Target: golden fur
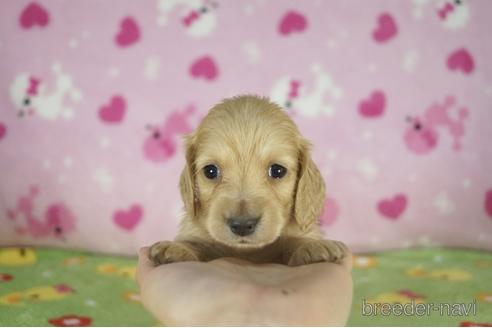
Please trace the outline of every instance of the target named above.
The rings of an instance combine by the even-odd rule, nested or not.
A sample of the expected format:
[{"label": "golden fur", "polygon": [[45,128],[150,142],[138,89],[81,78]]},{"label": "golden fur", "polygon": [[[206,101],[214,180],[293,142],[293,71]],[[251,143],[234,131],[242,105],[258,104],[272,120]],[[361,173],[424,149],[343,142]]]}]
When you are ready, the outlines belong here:
[{"label": "golden fur", "polygon": [[[185,212],[179,233],[175,240],[156,243],[151,247],[150,258],[157,264],[184,261],[206,261],[225,256],[240,257],[257,263],[274,262],[293,266],[324,261],[340,261],[347,250],[341,242],[323,240],[317,221],[324,206],[325,188],[323,179],[310,154],[310,144],[299,132],[295,124],[281,108],[265,99],[253,96],[240,96],[225,100],[212,108],[196,130],[185,138],[186,164],[180,179],[180,188],[185,207]],[[226,223],[228,217],[261,217],[253,234],[244,236],[234,234]],[[269,166],[279,164],[288,170],[282,179],[274,179],[268,175]],[[220,169],[220,176],[214,180],[206,179],[202,169],[211,163]]]}]

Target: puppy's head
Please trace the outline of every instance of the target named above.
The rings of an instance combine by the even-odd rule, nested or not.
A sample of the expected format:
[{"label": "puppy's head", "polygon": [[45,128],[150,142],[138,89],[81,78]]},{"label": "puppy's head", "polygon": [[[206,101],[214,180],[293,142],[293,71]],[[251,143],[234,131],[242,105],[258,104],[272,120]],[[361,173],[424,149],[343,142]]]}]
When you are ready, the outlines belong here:
[{"label": "puppy's head", "polygon": [[276,105],[265,99],[251,96],[243,96],[228,99],[214,107],[204,119],[196,131],[186,138],[186,165],[181,176],[180,187],[187,214],[197,224],[203,227],[214,240],[232,247],[257,248],[273,242],[277,239],[288,224],[299,225],[300,230],[307,230],[315,224],[322,209],[324,200],[324,183],[319,171],[310,157],[309,144],[300,134],[294,122]]}]

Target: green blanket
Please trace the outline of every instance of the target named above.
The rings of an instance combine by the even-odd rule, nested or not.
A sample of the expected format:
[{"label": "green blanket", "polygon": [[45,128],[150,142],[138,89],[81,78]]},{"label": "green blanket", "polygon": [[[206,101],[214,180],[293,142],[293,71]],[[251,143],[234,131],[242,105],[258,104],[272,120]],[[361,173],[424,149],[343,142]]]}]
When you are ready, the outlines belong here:
[{"label": "green blanket", "polygon": [[[74,326],[109,326],[151,326],[160,325],[141,306],[135,279],[135,259],[100,255],[83,252],[51,249],[31,249],[5,248],[0,250],[0,326]],[[388,252],[355,257],[354,280],[355,293],[349,325],[371,326],[406,325],[438,325],[461,326],[492,323],[492,253],[434,248]]]}]

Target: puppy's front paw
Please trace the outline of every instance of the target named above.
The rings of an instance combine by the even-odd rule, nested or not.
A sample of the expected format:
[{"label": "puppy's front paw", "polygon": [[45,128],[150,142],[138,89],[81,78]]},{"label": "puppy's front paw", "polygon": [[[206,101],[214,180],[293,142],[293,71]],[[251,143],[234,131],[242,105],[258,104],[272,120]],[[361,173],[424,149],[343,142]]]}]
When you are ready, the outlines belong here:
[{"label": "puppy's front paw", "polygon": [[178,262],[193,261],[199,261],[198,256],[193,249],[192,249],[184,243],[180,242],[162,241],[163,242],[158,242],[152,245],[149,252],[149,257],[152,262],[156,265]]},{"label": "puppy's front paw", "polygon": [[300,245],[293,253],[287,264],[290,266],[298,266],[306,264],[322,262],[329,262],[340,263],[347,253],[348,249],[343,242],[327,240],[308,240]]}]

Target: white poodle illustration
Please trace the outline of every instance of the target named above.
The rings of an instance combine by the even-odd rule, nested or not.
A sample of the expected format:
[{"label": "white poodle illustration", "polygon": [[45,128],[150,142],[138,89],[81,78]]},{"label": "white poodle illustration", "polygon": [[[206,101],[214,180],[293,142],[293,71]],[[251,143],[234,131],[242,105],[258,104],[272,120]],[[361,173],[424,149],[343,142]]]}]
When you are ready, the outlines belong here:
[{"label": "white poodle illustration", "polygon": [[28,73],[22,73],[17,75],[10,88],[10,93],[11,99],[20,117],[35,115],[41,118],[50,120],[54,120],[61,116],[66,119],[71,119],[73,116],[73,109],[64,105],[65,99],[68,95],[73,102],[78,102],[81,98],[81,93],[73,84],[71,76],[63,71],[59,63],[55,63],[52,68],[55,79],[54,88],[51,93],[48,93],[46,84],[43,80]]},{"label": "white poodle illustration", "polygon": [[332,101],[338,100],[342,95],[342,91],[340,87],[335,84],[331,76],[322,69],[320,65],[314,64],[311,69],[313,76],[312,88],[308,88],[303,81],[288,76],[280,78],[275,84],[270,94],[271,100],[288,110],[293,109],[295,112],[307,117],[315,117],[321,114],[332,115],[335,109]]},{"label": "white poodle illustration", "polygon": [[413,13],[415,18],[420,19],[428,9],[430,6],[433,16],[439,20],[444,28],[449,29],[456,29],[463,28],[470,21],[470,9],[467,0],[414,0],[414,11]]},{"label": "white poodle illustration", "polygon": [[218,6],[216,2],[209,0],[158,0],[158,4],[157,6],[159,14],[157,23],[160,25],[166,25],[172,12],[178,9],[179,11],[180,22],[184,27],[188,35],[199,38],[210,35],[215,30],[217,23],[217,19],[215,11]]}]

